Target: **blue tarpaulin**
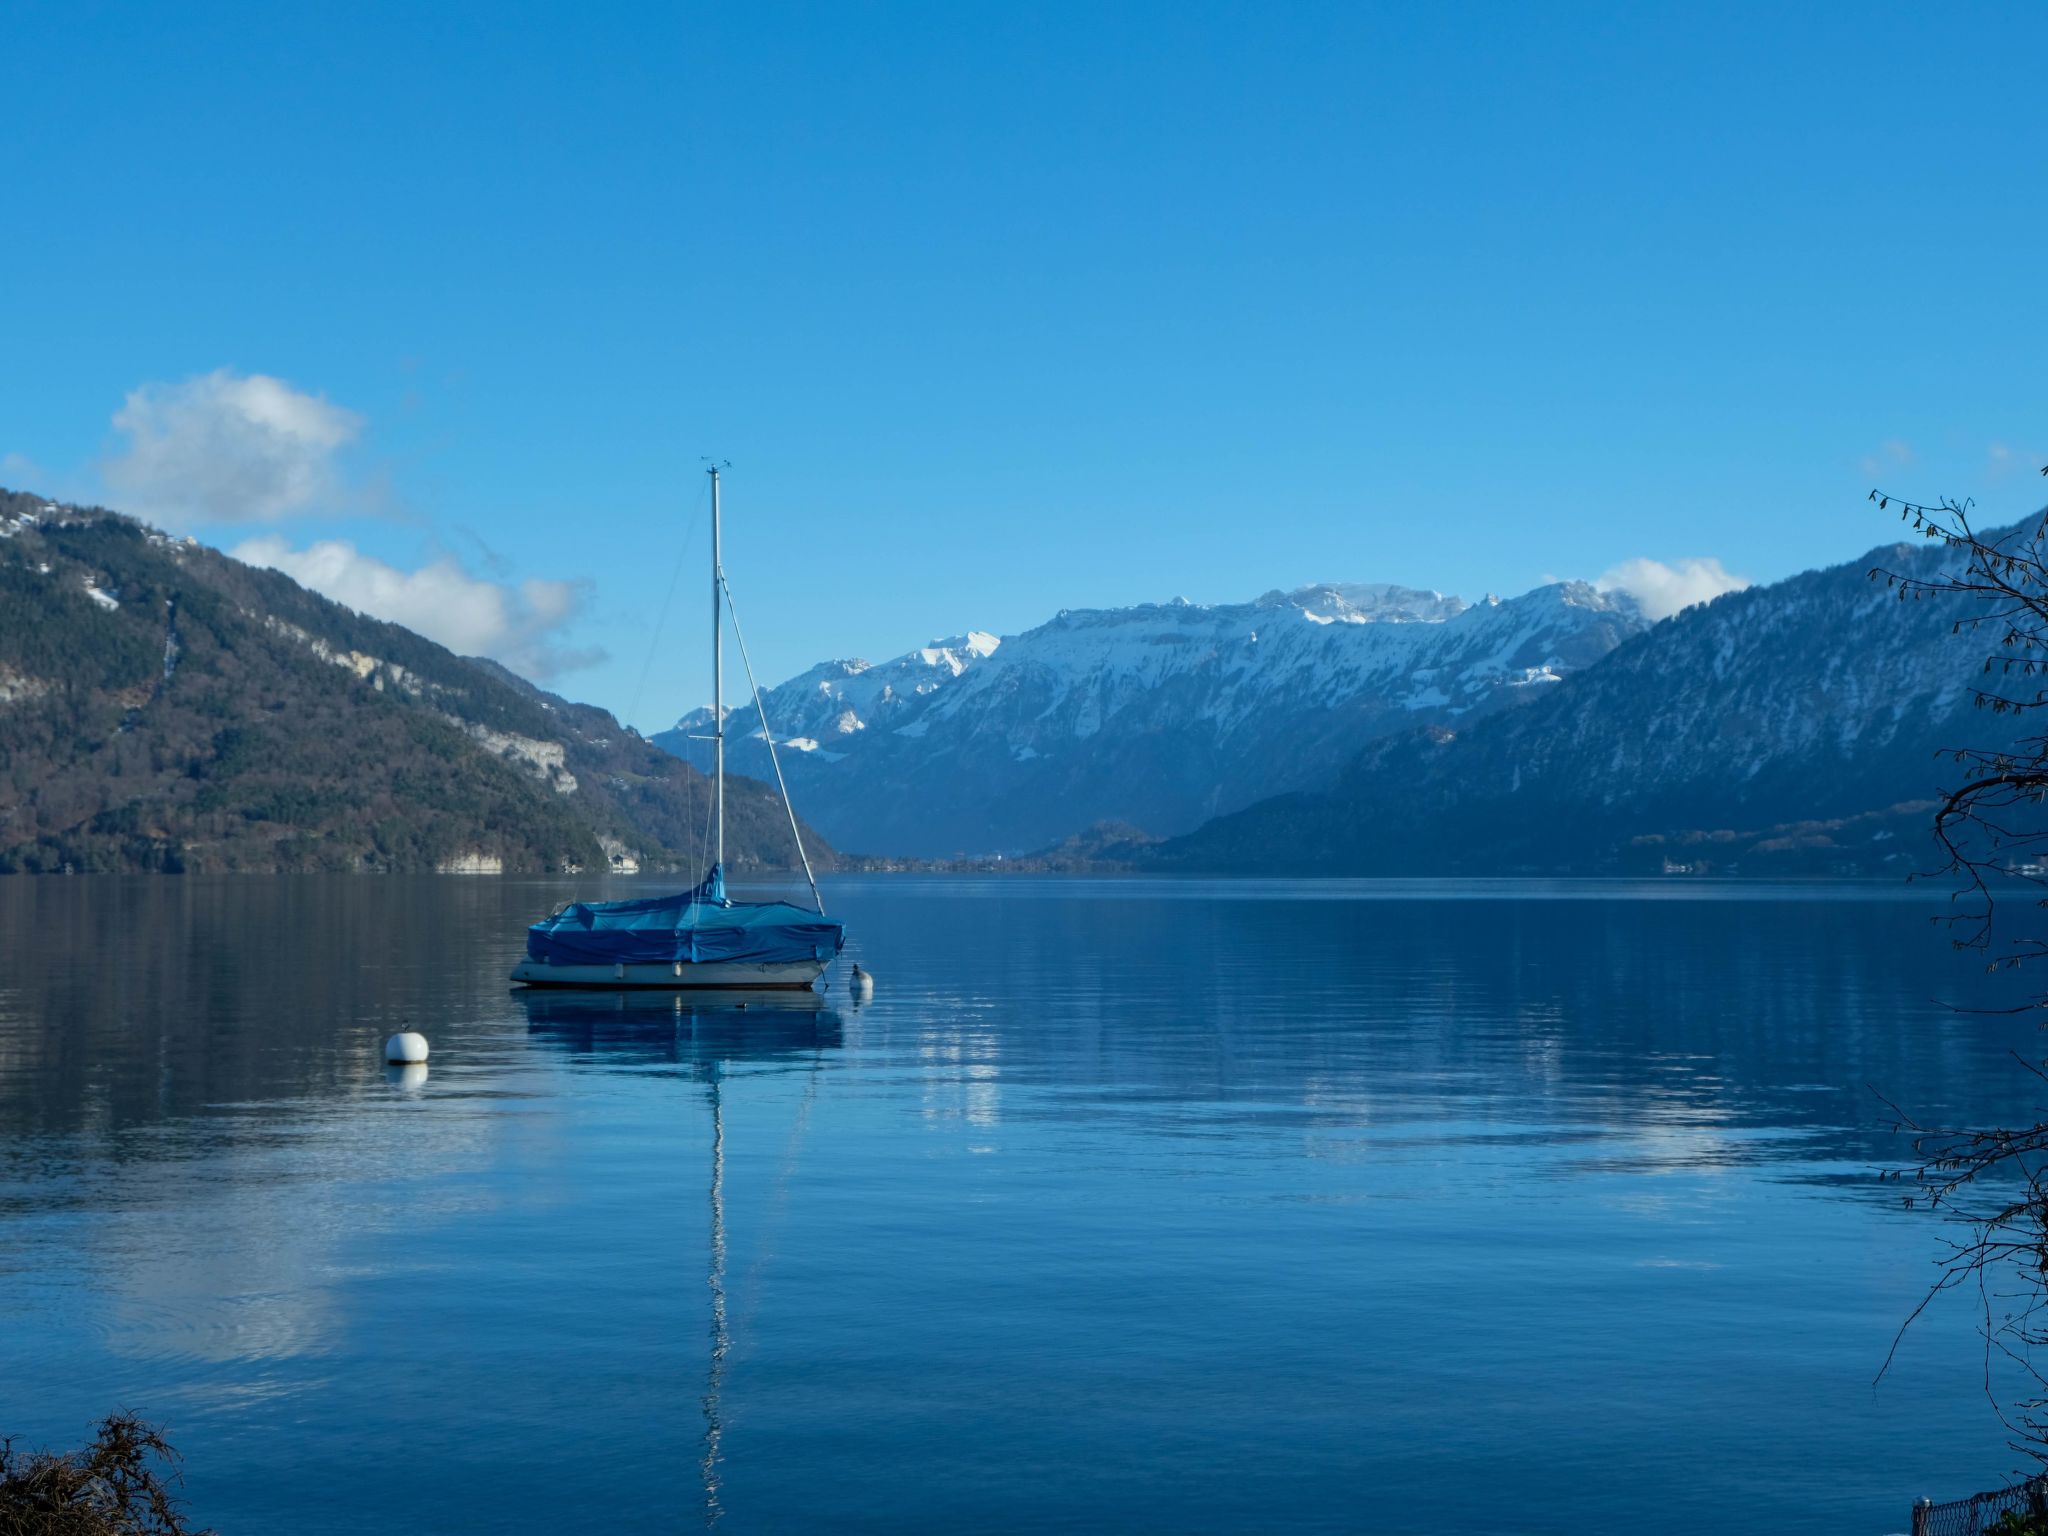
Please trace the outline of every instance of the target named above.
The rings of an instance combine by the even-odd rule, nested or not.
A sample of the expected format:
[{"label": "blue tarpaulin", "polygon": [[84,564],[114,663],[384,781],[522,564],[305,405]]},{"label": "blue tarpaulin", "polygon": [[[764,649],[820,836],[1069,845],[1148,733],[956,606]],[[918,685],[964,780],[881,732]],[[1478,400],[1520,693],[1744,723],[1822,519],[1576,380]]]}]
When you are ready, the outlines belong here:
[{"label": "blue tarpaulin", "polygon": [[561,965],[665,964],[710,961],[776,963],[835,958],[844,944],[844,925],[787,902],[735,903],[726,897],[722,871],[716,867],[698,887],[668,896],[620,902],[573,903],[529,928],[527,954],[534,962]]}]

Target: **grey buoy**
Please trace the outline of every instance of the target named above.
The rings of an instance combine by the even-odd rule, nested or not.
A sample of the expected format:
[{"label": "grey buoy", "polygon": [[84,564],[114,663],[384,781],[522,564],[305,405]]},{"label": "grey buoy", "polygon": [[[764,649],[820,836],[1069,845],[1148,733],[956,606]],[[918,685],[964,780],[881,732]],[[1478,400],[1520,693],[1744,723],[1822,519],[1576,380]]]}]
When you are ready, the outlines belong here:
[{"label": "grey buoy", "polygon": [[849,981],[849,991],[856,996],[863,997],[871,996],[874,989],[874,980],[872,974],[867,972],[856,962],[853,966]]},{"label": "grey buoy", "polygon": [[406,1031],[393,1035],[385,1044],[385,1058],[388,1063],[402,1065],[423,1064],[428,1060],[430,1047],[424,1036],[416,1032]]}]

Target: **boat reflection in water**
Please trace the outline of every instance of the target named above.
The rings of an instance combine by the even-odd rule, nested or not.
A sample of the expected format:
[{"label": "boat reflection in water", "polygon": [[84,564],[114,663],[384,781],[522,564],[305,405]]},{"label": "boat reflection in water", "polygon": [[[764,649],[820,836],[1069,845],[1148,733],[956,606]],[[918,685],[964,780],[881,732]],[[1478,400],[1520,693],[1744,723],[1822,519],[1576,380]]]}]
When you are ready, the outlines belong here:
[{"label": "boat reflection in water", "polygon": [[[530,1037],[580,1057],[598,1056],[639,1065],[677,1064],[706,1087],[712,1123],[709,1176],[708,1361],[700,1404],[704,1422],[699,1459],[703,1524],[708,1531],[722,1519],[722,1400],[725,1364],[731,1349],[726,1272],[728,1253],[724,1191],[725,1155],[723,1080],[727,1065],[764,1062],[807,1063],[815,1072],[821,1051],[838,1049],[843,1040],[840,1018],[817,991],[662,992],[524,989],[517,994],[528,1016]],[[816,1090],[814,1078],[799,1109],[799,1136]]]},{"label": "boat reflection in water", "polygon": [[530,1037],[576,1055],[602,1055],[610,1059],[652,1064],[662,1062],[709,1067],[717,1063],[798,1058],[810,1052],[839,1048],[843,1042],[841,1018],[822,993],[806,990],[776,992],[751,990],[634,991],[627,990],[521,989],[515,994],[527,1014]]}]

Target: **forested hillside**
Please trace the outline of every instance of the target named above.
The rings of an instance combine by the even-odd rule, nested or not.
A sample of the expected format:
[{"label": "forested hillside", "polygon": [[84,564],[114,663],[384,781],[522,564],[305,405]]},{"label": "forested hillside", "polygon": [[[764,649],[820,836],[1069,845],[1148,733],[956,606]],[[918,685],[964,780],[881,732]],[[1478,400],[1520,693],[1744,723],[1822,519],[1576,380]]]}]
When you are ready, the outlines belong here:
[{"label": "forested hillside", "polygon": [[[699,867],[708,817],[708,782],[694,769],[621,727],[609,714],[540,692],[491,662],[461,657],[402,628],[362,616],[269,572],[115,514],[0,490],[0,873],[75,870],[585,870]],[[786,867],[795,858],[782,808],[765,784],[728,780],[727,855],[734,868]]]}]

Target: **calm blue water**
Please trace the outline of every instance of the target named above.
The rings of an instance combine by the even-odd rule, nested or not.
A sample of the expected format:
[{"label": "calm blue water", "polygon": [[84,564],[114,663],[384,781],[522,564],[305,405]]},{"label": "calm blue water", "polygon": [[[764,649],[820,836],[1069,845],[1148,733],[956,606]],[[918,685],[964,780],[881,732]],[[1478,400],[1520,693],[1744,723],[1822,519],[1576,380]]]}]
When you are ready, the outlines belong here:
[{"label": "calm blue water", "polygon": [[[2040,1046],[2028,1026],[1949,1015],[1973,972],[1894,891],[1600,886],[869,880],[827,890],[880,990],[858,1009],[837,988],[818,1011],[676,1009],[668,999],[520,998],[502,983],[528,919],[570,893],[551,881],[0,880],[0,1433],[69,1444],[115,1404],[158,1418],[187,1455],[192,1512],[224,1531],[911,1530],[1715,1531],[1736,1524],[1873,1534],[1902,1528],[1910,1499],[1993,1487],[2016,1462],[1983,1395],[1967,1306],[1945,1307],[1912,1334],[1891,1377],[1871,1383],[1940,1237],[1871,1172],[1903,1157],[1872,1084],[1931,1118],[2032,1114],[2033,1098],[2005,1052]],[[382,1066],[381,1039],[408,1023],[434,1041],[423,1082]]]}]

